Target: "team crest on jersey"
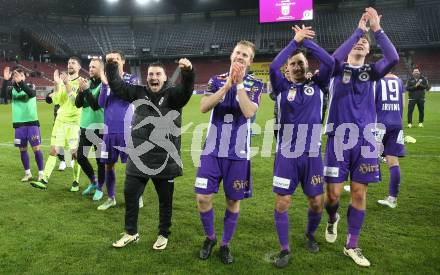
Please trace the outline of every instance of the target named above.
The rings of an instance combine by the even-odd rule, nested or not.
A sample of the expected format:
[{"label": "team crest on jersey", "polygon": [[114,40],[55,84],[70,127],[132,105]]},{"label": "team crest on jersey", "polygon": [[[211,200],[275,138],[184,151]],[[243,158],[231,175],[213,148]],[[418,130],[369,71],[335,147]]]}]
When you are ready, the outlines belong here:
[{"label": "team crest on jersey", "polygon": [[295,99],[296,93],[296,87],[291,87],[291,89],[289,91],[287,98],[288,101],[293,101]]},{"label": "team crest on jersey", "polygon": [[314,88],[309,86],[305,86],[304,89],[304,93],[309,96],[312,96],[314,93]]},{"label": "team crest on jersey", "polygon": [[213,89],[213,81],[214,80],[210,79],[207,85],[207,90],[210,91]]},{"label": "team crest on jersey", "polygon": [[370,76],[368,72],[363,72],[361,73],[360,73],[358,78],[359,78],[360,81],[364,81],[364,82],[369,80],[370,78]]},{"label": "team crest on jersey", "polygon": [[350,82],[352,73],[351,70],[345,70],[343,76],[342,81],[345,85],[346,84]]}]

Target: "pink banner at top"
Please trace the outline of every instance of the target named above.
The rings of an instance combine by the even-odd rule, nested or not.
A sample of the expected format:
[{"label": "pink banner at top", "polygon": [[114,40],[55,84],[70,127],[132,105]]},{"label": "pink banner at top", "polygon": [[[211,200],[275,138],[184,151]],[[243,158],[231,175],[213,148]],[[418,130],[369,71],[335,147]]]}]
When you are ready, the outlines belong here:
[{"label": "pink banner at top", "polygon": [[313,0],[260,0],[260,23],[279,22],[291,21],[302,20],[309,20],[313,19]]}]

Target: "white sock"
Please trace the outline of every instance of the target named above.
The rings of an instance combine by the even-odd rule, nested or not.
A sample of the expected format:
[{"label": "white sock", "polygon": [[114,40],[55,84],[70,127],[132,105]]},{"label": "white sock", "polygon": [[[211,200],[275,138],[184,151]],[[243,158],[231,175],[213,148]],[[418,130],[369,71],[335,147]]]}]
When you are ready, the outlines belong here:
[{"label": "white sock", "polygon": [[27,175],[31,175],[31,170],[29,169],[27,170],[25,170],[25,174]]}]

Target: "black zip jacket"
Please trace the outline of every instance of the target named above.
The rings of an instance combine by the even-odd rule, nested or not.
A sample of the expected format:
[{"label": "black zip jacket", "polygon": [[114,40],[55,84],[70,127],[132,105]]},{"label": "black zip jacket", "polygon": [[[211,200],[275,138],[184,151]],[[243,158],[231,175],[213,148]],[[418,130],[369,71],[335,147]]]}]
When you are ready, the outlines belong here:
[{"label": "black zip jacket", "polygon": [[[194,71],[182,71],[182,83],[175,86],[166,81],[159,92],[153,92],[148,86],[132,85],[124,82],[119,75],[117,64],[111,62],[106,64],[105,68],[111,91],[113,94],[124,100],[135,104],[135,112],[133,117],[131,134],[132,144],[128,141],[125,141],[129,156],[126,169],[126,175],[167,179],[171,179],[183,175],[180,153],[181,143],[180,130],[182,122],[182,109],[189,101],[194,89],[194,80],[195,76]],[[136,105],[142,101],[142,105],[136,107]]]}]

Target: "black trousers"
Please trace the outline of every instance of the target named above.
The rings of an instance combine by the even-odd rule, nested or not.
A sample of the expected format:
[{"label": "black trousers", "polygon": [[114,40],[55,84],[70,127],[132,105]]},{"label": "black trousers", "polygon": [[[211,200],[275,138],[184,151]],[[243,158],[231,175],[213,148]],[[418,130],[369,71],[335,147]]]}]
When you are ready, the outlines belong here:
[{"label": "black trousers", "polygon": [[[139,198],[143,193],[147,183],[150,178],[127,175],[125,183],[124,192],[126,206],[125,219],[125,231],[132,236],[138,232],[137,226],[139,209]],[[174,187],[174,179],[165,179],[151,178],[158,196],[159,202],[159,218],[158,235],[161,235],[167,238],[170,234],[171,221],[172,215],[172,207]]]},{"label": "black trousers", "polygon": [[[98,182],[105,182],[105,164],[101,162],[98,155],[97,146],[91,141],[86,137],[86,129],[81,128],[80,132],[79,143],[77,153],[77,161],[81,168],[89,179],[94,175],[94,171],[88,159],[88,155],[91,148],[93,146],[96,152],[96,160],[98,171]],[[99,134],[99,130],[94,130],[95,135],[102,139],[102,135]]]},{"label": "black trousers", "polygon": [[416,105],[417,105],[419,113],[419,123],[423,123],[424,121],[424,110],[425,98],[415,98],[413,99],[409,99],[408,108],[408,123],[412,123],[412,117],[415,106]]}]

